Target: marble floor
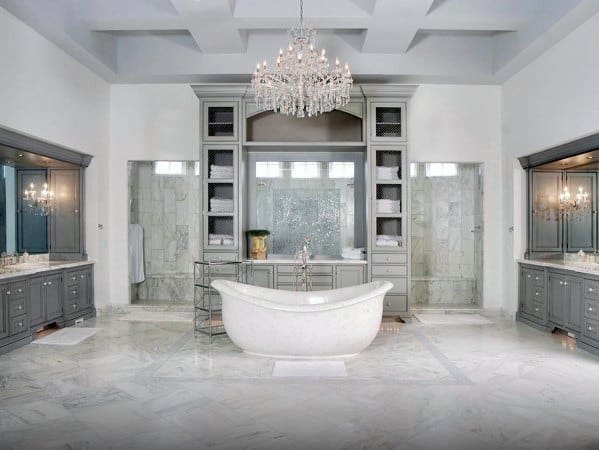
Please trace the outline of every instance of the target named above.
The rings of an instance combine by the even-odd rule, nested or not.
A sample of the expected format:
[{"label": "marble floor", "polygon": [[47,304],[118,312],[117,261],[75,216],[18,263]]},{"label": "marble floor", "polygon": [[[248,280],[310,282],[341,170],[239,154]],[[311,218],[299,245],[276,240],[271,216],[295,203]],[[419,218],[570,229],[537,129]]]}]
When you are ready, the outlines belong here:
[{"label": "marble floor", "polygon": [[562,335],[549,335],[505,319],[493,318],[490,325],[435,326],[410,323],[392,332],[381,332],[371,347],[360,356],[345,362],[347,377],[273,377],[274,360],[245,356],[224,336],[211,345],[205,336],[195,338],[186,323],[122,322],[117,314],[88,321],[83,326],[99,328],[95,335],[76,346],[29,345],[0,357],[0,449],[235,449],[240,448],[271,449],[599,449],[599,358],[577,349],[574,341]]}]

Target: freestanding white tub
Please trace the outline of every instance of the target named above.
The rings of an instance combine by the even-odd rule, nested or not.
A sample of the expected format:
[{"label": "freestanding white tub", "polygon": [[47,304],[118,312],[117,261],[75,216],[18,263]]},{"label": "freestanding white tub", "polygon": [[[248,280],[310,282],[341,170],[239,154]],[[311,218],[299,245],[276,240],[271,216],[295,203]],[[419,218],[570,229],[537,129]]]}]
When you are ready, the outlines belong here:
[{"label": "freestanding white tub", "polygon": [[220,293],[222,300],[222,312],[225,329],[232,341],[247,353],[263,356],[282,358],[316,358],[349,357],[357,354],[370,345],[380,329],[385,293],[392,288],[392,283],[380,281],[357,286],[327,291],[293,292],[263,288],[224,280],[214,280],[211,285]]}]

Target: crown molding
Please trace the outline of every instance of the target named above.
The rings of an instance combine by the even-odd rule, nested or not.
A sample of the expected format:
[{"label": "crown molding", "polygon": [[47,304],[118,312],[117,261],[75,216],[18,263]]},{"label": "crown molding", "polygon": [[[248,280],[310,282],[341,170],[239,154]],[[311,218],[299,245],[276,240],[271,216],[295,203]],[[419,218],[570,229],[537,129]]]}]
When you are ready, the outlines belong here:
[{"label": "crown molding", "polygon": [[418,87],[418,85],[406,84],[375,84],[365,83],[360,85],[362,92],[365,97],[396,97],[411,98]]},{"label": "crown molding", "polygon": [[0,127],[0,145],[6,146],[54,159],[74,164],[85,167],[88,167],[91,162],[93,156],[86,154],[55,144],[44,141],[29,135],[24,134],[10,129]]},{"label": "crown molding", "polygon": [[200,98],[215,97],[244,97],[251,85],[244,83],[204,83],[202,84],[194,84],[190,85],[195,94]]},{"label": "crown molding", "polygon": [[523,169],[527,169],[531,168],[558,160],[578,155],[578,154],[598,149],[599,147],[599,133],[597,133],[574,140],[536,153],[518,158],[519,162]]}]

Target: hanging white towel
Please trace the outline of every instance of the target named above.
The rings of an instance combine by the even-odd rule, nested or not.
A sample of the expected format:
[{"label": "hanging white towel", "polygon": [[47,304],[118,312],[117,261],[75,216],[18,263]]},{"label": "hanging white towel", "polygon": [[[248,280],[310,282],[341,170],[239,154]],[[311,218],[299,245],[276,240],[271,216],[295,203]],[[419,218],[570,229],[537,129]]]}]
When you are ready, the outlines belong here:
[{"label": "hanging white towel", "polygon": [[131,283],[140,283],[145,280],[144,267],[143,242],[143,227],[139,224],[129,224],[129,248],[130,270],[130,279]]}]

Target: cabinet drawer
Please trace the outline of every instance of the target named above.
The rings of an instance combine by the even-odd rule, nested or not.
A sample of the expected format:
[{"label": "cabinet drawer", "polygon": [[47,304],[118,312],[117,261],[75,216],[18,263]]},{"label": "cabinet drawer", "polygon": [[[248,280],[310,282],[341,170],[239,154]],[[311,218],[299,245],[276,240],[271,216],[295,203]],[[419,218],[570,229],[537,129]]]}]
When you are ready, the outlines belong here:
[{"label": "cabinet drawer", "polygon": [[67,285],[77,285],[82,281],[85,279],[87,271],[78,271],[76,272],[70,272],[66,274],[66,279]]},{"label": "cabinet drawer", "polygon": [[[333,279],[331,275],[312,275],[312,285],[328,285],[332,286]],[[287,275],[279,274],[277,277],[277,284],[293,284],[295,280],[295,275]]]},{"label": "cabinet drawer", "polygon": [[76,299],[70,299],[66,302],[64,306],[66,316],[67,315],[72,315],[72,314],[77,312],[81,309],[83,308],[79,299],[75,298]]},{"label": "cabinet drawer", "polygon": [[545,318],[546,310],[546,304],[535,301],[532,306],[532,310],[529,312],[533,315],[541,319]]},{"label": "cabinet drawer", "polygon": [[21,315],[27,313],[27,298],[22,298],[20,299],[14,299],[9,301],[9,317],[16,317]]},{"label": "cabinet drawer", "polygon": [[27,283],[28,282],[24,281],[23,282],[13,283],[10,284],[8,289],[6,293],[8,297],[8,298],[12,299],[23,298],[26,296],[26,287]]},{"label": "cabinet drawer", "polygon": [[398,253],[396,254],[391,254],[374,253],[372,256],[372,263],[375,264],[407,264],[407,254]]},{"label": "cabinet drawer", "polygon": [[397,277],[384,277],[386,278],[378,277],[372,277],[372,281],[387,281],[392,283],[393,285],[392,289],[389,292],[389,294],[407,294],[407,278]]},{"label": "cabinet drawer", "polygon": [[224,264],[226,265],[204,266],[204,272],[206,275],[210,272],[212,274],[226,274],[235,275],[237,270],[237,264]]},{"label": "cabinet drawer", "polygon": [[534,286],[532,291],[533,301],[538,302],[544,302],[546,298],[545,293],[545,288],[543,287],[538,286]]},{"label": "cabinet drawer", "polygon": [[394,265],[372,265],[372,276],[382,276],[386,275],[397,276],[407,276],[407,266]]},{"label": "cabinet drawer", "polygon": [[590,319],[585,317],[582,333],[586,336],[590,338],[595,340],[599,340],[599,320]]},{"label": "cabinet drawer", "polygon": [[599,301],[586,298],[584,302],[584,313],[585,317],[599,320]]},{"label": "cabinet drawer", "polygon": [[407,296],[403,295],[387,295],[384,300],[383,307],[383,312],[407,312],[408,308],[408,300]]},{"label": "cabinet drawer", "polygon": [[238,255],[237,253],[225,252],[217,253],[219,252],[216,252],[212,253],[204,253],[204,261],[234,261],[238,260]]},{"label": "cabinet drawer", "polygon": [[584,296],[588,298],[599,299],[599,281],[589,280],[590,279],[585,279],[583,285],[584,283],[583,292]]},{"label": "cabinet drawer", "polygon": [[[333,265],[324,265],[318,264],[320,265],[312,265],[312,275],[333,275]],[[277,274],[294,274],[294,266],[290,265],[277,265]]]},{"label": "cabinet drawer", "polygon": [[29,330],[29,320],[27,316],[20,316],[10,320],[10,334],[15,335],[23,332]]},{"label": "cabinet drawer", "polygon": [[80,293],[80,288],[77,286],[68,286],[67,289],[67,298],[71,300],[74,299],[79,299]]},{"label": "cabinet drawer", "polygon": [[545,284],[545,274],[543,270],[530,269],[524,268],[523,271],[524,277],[527,279],[534,281],[535,284],[539,286],[544,286]]}]

